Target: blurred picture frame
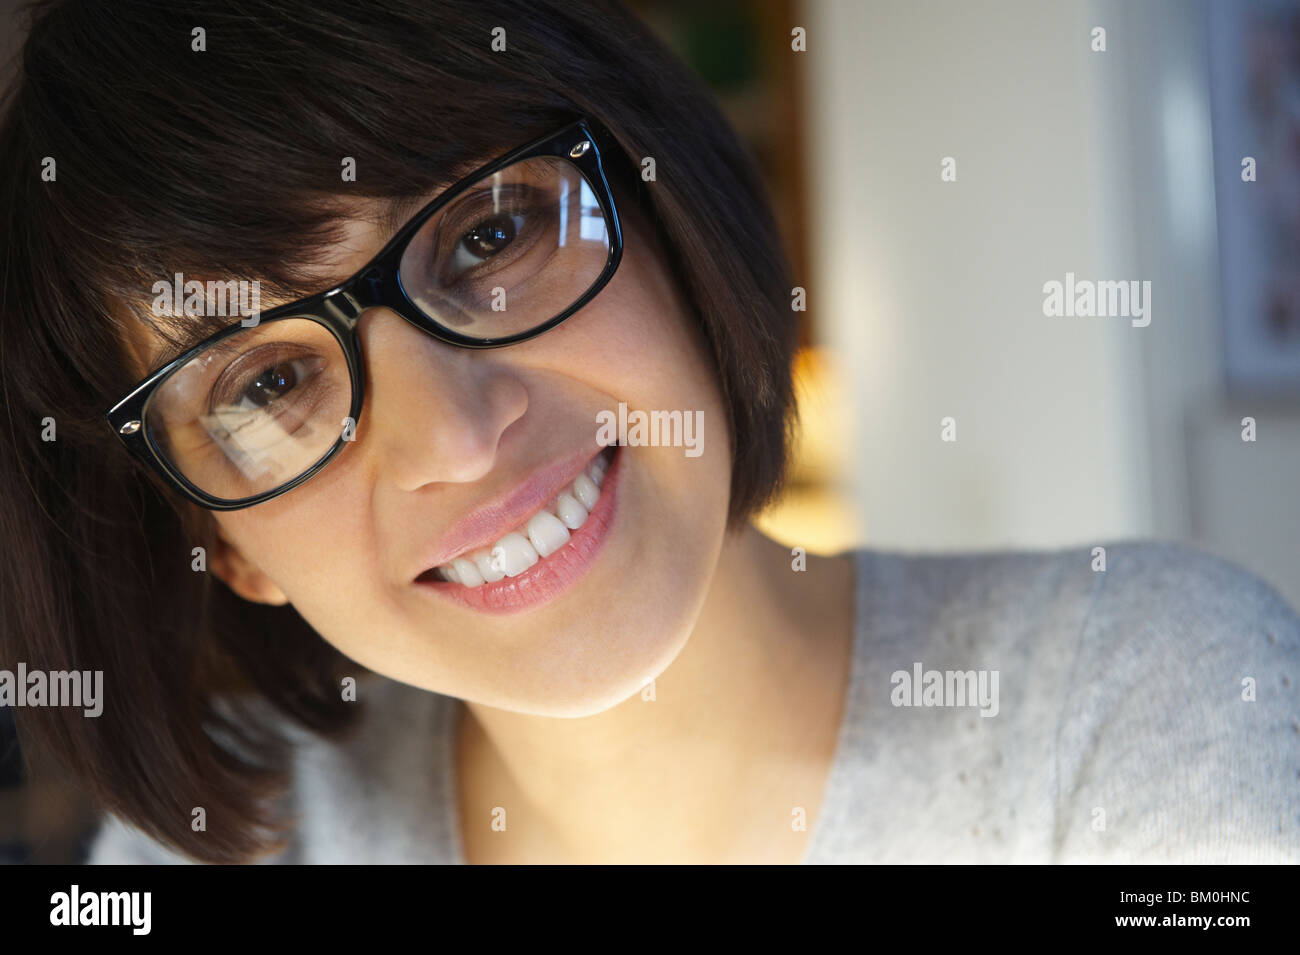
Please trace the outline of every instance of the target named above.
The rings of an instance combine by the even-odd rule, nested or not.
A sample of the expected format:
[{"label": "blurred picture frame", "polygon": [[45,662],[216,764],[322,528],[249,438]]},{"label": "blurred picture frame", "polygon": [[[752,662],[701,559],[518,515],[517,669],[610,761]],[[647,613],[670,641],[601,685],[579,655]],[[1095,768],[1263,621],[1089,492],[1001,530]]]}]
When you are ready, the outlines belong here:
[{"label": "blurred picture frame", "polygon": [[1211,117],[1218,231],[1224,381],[1229,394],[1300,398],[1300,3],[1293,0],[1243,0],[1243,2],[1206,2]]}]

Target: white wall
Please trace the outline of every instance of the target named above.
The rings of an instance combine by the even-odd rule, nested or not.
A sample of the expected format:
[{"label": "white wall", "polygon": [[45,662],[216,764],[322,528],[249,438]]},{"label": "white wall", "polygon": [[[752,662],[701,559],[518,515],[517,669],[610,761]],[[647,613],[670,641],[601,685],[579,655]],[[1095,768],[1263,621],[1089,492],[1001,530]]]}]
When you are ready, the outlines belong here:
[{"label": "white wall", "polygon": [[[1204,40],[1199,5],[1184,0],[1045,2],[1038,0],[807,0],[801,14],[809,33],[807,56],[813,271],[809,279],[825,341],[840,356],[855,399],[854,478],[869,544],[914,549],[1073,545],[1131,536],[1192,539],[1250,566],[1300,604],[1300,505],[1291,489],[1300,484],[1300,422],[1292,408],[1254,408],[1271,441],[1242,450],[1238,408],[1221,398],[1214,200]],[[1041,287],[1069,271],[1081,278],[1152,280],[1152,322],[1144,329],[1120,318],[1046,318]],[[940,418],[957,418],[957,443],[940,442]],[[957,158],[957,182],[940,182],[940,160]],[[1107,28],[1107,52],[1092,53],[1090,30]]]},{"label": "white wall", "polygon": [[[1116,63],[1089,51],[1090,18],[1079,4],[820,0],[807,5],[814,272],[810,290],[827,325],[823,336],[845,360],[857,403],[857,483],[870,544],[925,548],[1000,545],[1051,546],[1147,533],[1152,529],[1138,372],[1141,330],[1122,319],[1045,318],[1042,285],[1072,270],[1079,278],[1135,278],[1109,219],[1111,143],[1097,137],[1099,76]],[[940,441],[940,418],[951,415],[957,422],[957,442]],[[941,158],[956,158],[957,182],[940,182]]]}]

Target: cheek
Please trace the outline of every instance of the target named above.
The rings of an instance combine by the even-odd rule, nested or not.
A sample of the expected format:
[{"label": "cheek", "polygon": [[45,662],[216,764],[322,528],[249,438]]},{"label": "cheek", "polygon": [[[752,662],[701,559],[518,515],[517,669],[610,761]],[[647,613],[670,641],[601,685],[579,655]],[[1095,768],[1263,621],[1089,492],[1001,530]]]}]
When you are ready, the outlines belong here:
[{"label": "cheek", "polygon": [[[361,500],[368,500],[364,481],[354,475],[340,461],[329,486],[314,488],[300,499],[294,511],[262,517],[261,522],[244,530],[245,551],[281,588],[298,614],[327,642],[359,664],[383,672],[396,661],[416,667],[420,659],[403,636],[409,628],[390,582],[381,577],[383,549],[377,538],[373,510]],[[445,668],[443,661],[437,661],[434,671]]]},{"label": "cheek", "polygon": [[276,583],[299,612],[322,633],[332,632],[321,612],[326,609],[331,616],[351,606],[367,606],[381,589],[374,525],[365,484],[352,473],[354,463],[346,454],[302,488],[253,508],[222,515],[218,519],[244,555]]},{"label": "cheek", "polygon": [[602,406],[615,413],[622,402],[629,413],[680,412],[682,421],[692,420],[694,427],[681,443],[626,447],[630,491],[635,490],[637,518],[648,539],[640,551],[657,595],[642,595],[659,600],[667,593],[687,595],[709,579],[723,536],[730,496],[731,454],[725,405],[703,334],[661,258],[643,251],[626,258],[616,277],[573,328],[579,361],[569,360],[569,375],[586,368],[586,380],[601,396]]},{"label": "cheek", "polygon": [[581,379],[613,402],[624,401],[630,409],[701,412],[708,436],[704,446],[729,447],[721,392],[702,331],[672,278],[665,259],[649,241],[642,227],[635,227],[628,232],[628,247],[616,276],[588,307],[537,344],[545,353],[544,362],[552,371]]},{"label": "cheek", "polygon": [[554,374],[579,379],[595,393],[600,408],[617,414],[621,402],[629,413],[679,412],[682,423],[690,420],[694,428],[676,445],[636,446],[628,460],[643,477],[647,501],[673,513],[664,515],[663,533],[678,523],[704,536],[729,503],[731,471],[730,439],[722,394],[704,336],[670,274],[666,262],[638,231],[631,234],[627,252],[617,274],[591,305],[553,333],[537,341],[536,365]]}]

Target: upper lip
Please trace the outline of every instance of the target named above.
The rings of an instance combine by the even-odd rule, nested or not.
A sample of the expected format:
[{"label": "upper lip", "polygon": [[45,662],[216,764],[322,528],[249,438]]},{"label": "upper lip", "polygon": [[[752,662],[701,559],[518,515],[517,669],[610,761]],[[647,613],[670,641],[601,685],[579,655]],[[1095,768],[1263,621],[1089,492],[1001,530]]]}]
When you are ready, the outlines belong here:
[{"label": "upper lip", "polygon": [[508,533],[521,525],[524,520],[543,508],[580,474],[603,448],[584,448],[535,471],[519,484],[459,518],[428,548],[414,576],[418,577],[431,569],[448,563],[455,557],[494,544]]}]

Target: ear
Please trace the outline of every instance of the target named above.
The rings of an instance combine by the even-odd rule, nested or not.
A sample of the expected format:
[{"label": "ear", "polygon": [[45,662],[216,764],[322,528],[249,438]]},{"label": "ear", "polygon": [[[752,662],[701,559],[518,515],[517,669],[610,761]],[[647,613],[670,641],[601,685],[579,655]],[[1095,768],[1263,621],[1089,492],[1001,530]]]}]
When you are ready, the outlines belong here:
[{"label": "ear", "polygon": [[280,606],[289,603],[287,596],[264,572],[245,558],[235,545],[228,541],[218,525],[213,547],[208,562],[209,569],[233,591],[241,597],[251,602]]}]

